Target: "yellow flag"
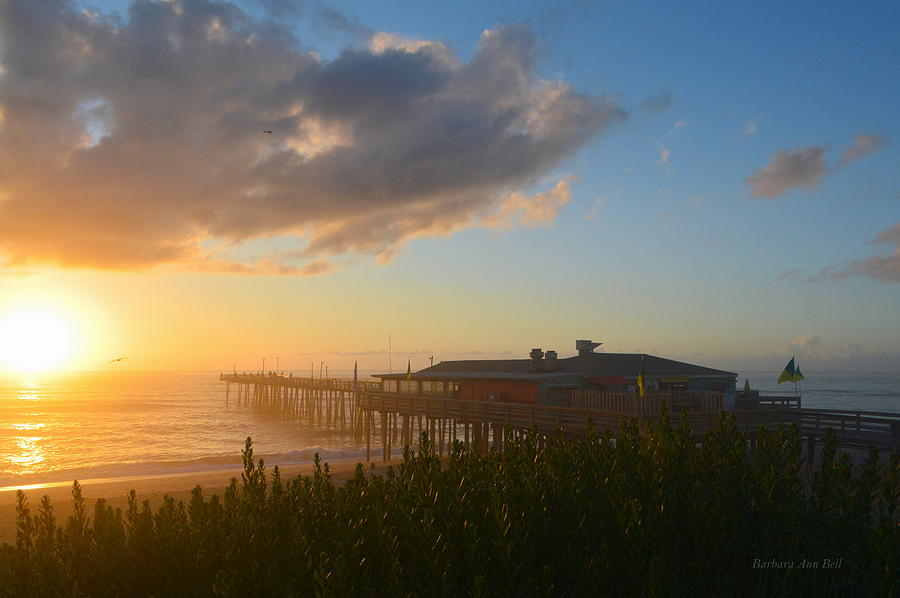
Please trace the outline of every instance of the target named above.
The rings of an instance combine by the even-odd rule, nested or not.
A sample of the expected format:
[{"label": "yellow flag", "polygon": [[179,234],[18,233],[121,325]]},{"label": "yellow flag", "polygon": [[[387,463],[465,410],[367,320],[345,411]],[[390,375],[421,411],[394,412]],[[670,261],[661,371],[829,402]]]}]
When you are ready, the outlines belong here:
[{"label": "yellow flag", "polygon": [[637,379],[637,383],[639,390],[639,395],[642,399],[645,395],[645,376],[644,359],[642,355],[641,362],[641,369]]}]

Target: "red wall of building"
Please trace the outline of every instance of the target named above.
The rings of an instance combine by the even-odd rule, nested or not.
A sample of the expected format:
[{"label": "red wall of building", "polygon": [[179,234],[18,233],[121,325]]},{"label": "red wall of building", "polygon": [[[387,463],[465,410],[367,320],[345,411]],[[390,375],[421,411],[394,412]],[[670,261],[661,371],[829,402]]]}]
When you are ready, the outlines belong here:
[{"label": "red wall of building", "polygon": [[494,380],[474,380],[460,382],[460,398],[465,400],[524,403],[536,403],[538,399],[538,387],[536,383],[529,382]]}]

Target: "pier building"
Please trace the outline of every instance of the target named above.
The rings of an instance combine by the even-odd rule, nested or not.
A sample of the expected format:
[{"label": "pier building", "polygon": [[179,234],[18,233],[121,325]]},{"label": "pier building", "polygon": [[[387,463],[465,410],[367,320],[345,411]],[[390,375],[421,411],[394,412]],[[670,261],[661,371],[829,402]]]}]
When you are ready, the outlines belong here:
[{"label": "pier building", "polygon": [[415,372],[379,374],[374,375],[383,381],[385,392],[476,401],[568,406],[575,390],[615,393],[634,393],[637,389],[637,378],[643,372],[646,392],[685,393],[713,392],[722,394],[724,407],[733,406],[737,374],[647,354],[594,352],[600,344],[587,340],[577,340],[575,355],[560,359],[556,351],[534,348],[527,359],[445,361]]}]

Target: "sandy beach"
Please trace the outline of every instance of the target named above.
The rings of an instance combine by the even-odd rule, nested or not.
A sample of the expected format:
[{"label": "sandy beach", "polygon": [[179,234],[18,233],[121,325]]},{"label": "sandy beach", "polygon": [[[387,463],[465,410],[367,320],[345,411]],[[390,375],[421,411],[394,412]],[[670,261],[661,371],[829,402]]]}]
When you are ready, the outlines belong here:
[{"label": "sandy beach", "polygon": [[[241,468],[211,472],[197,472],[166,476],[152,476],[78,481],[82,484],[88,516],[92,515],[95,502],[101,497],[115,508],[127,508],[127,494],[134,488],[140,503],[148,499],[154,508],[160,504],[165,496],[171,496],[178,500],[189,500],[192,489],[200,484],[206,497],[216,494],[221,496],[233,476],[240,480]],[[23,487],[32,515],[36,514],[43,495],[49,496],[59,525],[63,525],[72,512],[71,481],[31,487]],[[0,543],[14,543],[16,535],[16,487],[0,489]],[[340,461],[328,464],[335,484],[341,484],[353,477],[356,466],[356,461]],[[312,474],[314,467],[312,463],[280,467],[282,479],[292,479],[299,475]],[[381,474],[385,473],[388,466],[399,464],[399,460],[384,462],[377,462],[375,471]],[[271,474],[272,468],[267,468],[267,473]]]}]

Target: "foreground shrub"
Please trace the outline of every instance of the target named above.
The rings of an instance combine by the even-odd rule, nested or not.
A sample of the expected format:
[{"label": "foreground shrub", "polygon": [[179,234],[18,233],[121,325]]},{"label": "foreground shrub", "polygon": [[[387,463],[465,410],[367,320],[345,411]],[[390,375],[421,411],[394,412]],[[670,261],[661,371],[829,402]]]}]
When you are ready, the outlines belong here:
[{"label": "foreground shrub", "polygon": [[626,426],[615,440],[590,433],[574,440],[544,439],[533,433],[511,439],[502,454],[479,455],[456,444],[448,460],[440,460],[424,435],[417,454],[407,450],[403,462],[384,476],[367,475],[359,465],[354,478],[339,488],[332,485],[328,467],[316,458],[314,474],[283,481],[277,466],[268,477],[262,461],[254,462],[251,439],[246,440],[242,481],[233,480],[223,497],[205,497],[198,486],[187,504],[168,498],[155,511],[132,492],[126,510],[114,509],[100,499],[88,517],[78,482],[73,485],[74,514],[60,527],[46,496],[35,514],[19,492],[17,544],[0,548],[0,593],[13,596],[597,596],[892,596],[896,590],[898,558],[898,456],[880,460],[874,450],[864,464],[855,467],[847,456],[837,457],[830,437],[818,468],[812,471],[802,464],[799,434],[795,428],[761,433],[753,459],[747,457],[746,441],[731,419],[725,419],[697,445],[686,425]]}]

